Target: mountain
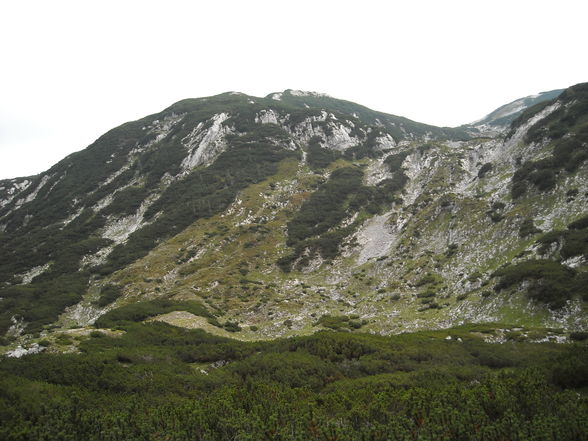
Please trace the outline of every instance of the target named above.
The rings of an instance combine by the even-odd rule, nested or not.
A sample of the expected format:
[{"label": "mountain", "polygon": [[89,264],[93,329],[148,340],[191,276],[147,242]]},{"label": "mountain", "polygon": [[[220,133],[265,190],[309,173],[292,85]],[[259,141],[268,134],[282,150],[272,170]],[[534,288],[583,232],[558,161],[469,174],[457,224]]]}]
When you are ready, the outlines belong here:
[{"label": "mountain", "polygon": [[[0,331],[7,351],[42,350],[35,342],[50,342],[52,348],[73,349],[76,340],[60,345],[59,338],[66,330],[81,338],[97,328],[113,330],[126,321],[155,320],[246,340],[310,334],[323,328],[389,334],[419,329],[437,329],[475,322],[501,322],[513,326],[560,328],[541,338],[556,339],[587,328],[588,182],[588,83],[504,105],[476,124],[457,128],[437,128],[317,93],[288,90],[262,98],[231,92],[211,97],[183,100],[158,113],[117,127],[40,175],[0,181]],[[480,136],[482,126],[497,129],[494,136]]]},{"label": "mountain", "polygon": [[556,99],[564,90],[558,89],[521,98],[499,107],[481,119],[466,125],[462,126],[462,128],[471,130],[475,133],[490,135],[495,135],[508,129],[511,123],[527,109],[533,106]]}]

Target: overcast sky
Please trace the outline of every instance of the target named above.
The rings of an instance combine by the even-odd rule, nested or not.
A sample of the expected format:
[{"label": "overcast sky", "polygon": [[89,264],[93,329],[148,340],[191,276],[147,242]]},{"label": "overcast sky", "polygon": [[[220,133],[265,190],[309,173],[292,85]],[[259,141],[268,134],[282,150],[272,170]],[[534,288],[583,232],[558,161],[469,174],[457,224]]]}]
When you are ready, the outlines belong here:
[{"label": "overcast sky", "polygon": [[588,2],[571,0],[547,1],[426,1],[422,0],[386,1],[255,1],[101,1],[3,1],[0,7],[0,179],[40,173],[71,152],[83,149],[104,132],[117,125],[156,112],[183,98],[207,96],[234,90],[259,97],[289,88],[323,92],[382,111],[441,126],[457,126],[480,118],[497,107],[520,97],[588,81],[586,22]]}]

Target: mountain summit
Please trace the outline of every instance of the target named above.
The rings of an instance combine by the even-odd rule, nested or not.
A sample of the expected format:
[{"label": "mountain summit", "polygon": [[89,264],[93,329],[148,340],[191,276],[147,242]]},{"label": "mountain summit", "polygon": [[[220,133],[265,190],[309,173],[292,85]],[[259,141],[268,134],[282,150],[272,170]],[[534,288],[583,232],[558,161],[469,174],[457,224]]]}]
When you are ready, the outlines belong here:
[{"label": "mountain summit", "polygon": [[423,328],[443,328],[467,322],[504,322],[514,325],[558,327],[568,331],[588,328],[586,308],[588,215],[586,204],[588,196],[588,84],[579,84],[563,91],[555,91],[509,103],[472,125],[441,129],[317,93],[288,90],[261,98],[235,92],[180,101],[159,113],[116,127],[82,151],[72,154],[38,176],[0,181],[0,328],[5,345],[36,341],[72,327],[84,332],[99,327],[112,330],[122,321],[157,320],[248,340],[309,333],[325,327],[388,334]]}]

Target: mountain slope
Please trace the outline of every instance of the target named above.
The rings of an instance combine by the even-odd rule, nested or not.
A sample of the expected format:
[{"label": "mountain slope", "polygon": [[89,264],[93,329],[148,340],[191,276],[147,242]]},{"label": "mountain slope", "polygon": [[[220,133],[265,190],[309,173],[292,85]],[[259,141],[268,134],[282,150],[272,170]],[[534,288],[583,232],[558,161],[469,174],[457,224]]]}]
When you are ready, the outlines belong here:
[{"label": "mountain slope", "polygon": [[234,93],[178,102],[160,113],[114,128],[85,150],[71,155],[39,176],[0,182],[1,268],[0,329],[9,337],[40,332],[45,336],[72,326],[116,327],[117,321],[153,319],[247,339],[311,333],[323,327],[386,333],[451,326],[465,322],[502,321],[506,323],[580,329],[587,327],[582,280],[586,272],[585,226],[583,220],[588,192],[586,161],[586,84],[567,89],[561,96],[520,114],[505,138],[469,139],[465,130],[429,126],[314,93],[289,90],[260,98]]},{"label": "mountain slope", "polygon": [[512,122],[516,119],[527,109],[539,104],[554,100],[563,92],[563,89],[548,91],[518,99],[512,102],[499,107],[481,119],[461,127],[467,129],[472,129],[483,134],[496,134],[507,130]]}]

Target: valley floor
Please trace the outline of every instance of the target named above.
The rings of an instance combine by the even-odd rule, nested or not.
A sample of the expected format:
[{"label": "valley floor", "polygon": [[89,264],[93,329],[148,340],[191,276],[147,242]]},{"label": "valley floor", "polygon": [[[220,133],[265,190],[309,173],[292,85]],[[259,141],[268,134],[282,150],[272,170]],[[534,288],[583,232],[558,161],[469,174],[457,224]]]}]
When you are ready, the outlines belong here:
[{"label": "valley floor", "polygon": [[214,336],[199,330],[188,330],[157,322],[142,324],[126,322],[114,335],[96,331],[79,340],[80,354],[40,354],[0,360],[0,440],[127,440],[383,440],[582,440],[588,438],[588,348],[585,334],[575,333],[574,344],[530,343],[521,338],[525,332],[504,329],[495,325],[472,325],[440,331],[421,332],[387,337],[345,332],[320,332],[310,336],[249,343]]}]

